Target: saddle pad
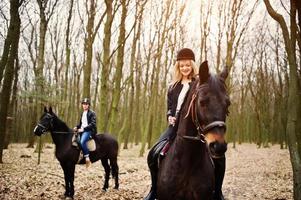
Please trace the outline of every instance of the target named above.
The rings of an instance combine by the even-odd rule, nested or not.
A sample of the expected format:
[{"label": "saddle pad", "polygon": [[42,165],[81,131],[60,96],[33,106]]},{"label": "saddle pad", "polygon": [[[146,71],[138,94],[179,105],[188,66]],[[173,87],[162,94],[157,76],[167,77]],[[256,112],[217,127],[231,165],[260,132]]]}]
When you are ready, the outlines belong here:
[{"label": "saddle pad", "polygon": [[88,146],[89,151],[95,151],[96,149],[96,144],[94,139],[90,139],[87,143],[87,148]]},{"label": "saddle pad", "polygon": [[[95,151],[96,149],[96,144],[94,139],[89,139],[87,143],[87,146],[90,152]],[[81,145],[79,145],[77,137],[78,137],[77,134],[73,134],[72,141],[72,146],[80,148],[78,147]]]}]

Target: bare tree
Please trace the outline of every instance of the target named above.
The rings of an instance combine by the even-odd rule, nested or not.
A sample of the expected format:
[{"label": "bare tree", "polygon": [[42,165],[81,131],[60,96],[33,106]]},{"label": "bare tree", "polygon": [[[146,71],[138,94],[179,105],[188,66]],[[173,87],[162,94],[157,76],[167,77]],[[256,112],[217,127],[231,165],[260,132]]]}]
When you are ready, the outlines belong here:
[{"label": "bare tree", "polygon": [[0,163],[3,163],[2,157],[5,137],[6,127],[6,119],[8,112],[8,107],[10,100],[11,93],[11,89],[14,77],[14,73],[17,59],[19,42],[20,34],[21,21],[19,13],[19,9],[24,0],[10,0],[10,23],[6,38],[11,41],[6,43],[8,49],[4,49],[4,54],[1,58],[1,63],[3,64],[5,71],[3,85],[1,92],[0,105],[0,124],[1,122],[0,131]]},{"label": "bare tree", "polygon": [[114,133],[116,132],[116,128],[118,109],[119,99],[120,101],[121,90],[122,70],[123,70],[124,60],[126,33],[126,28],[125,24],[128,11],[129,0],[121,0],[121,6],[122,10],[119,29],[119,35],[117,43],[119,47],[117,51],[117,60],[116,71],[114,77],[114,88],[112,98],[112,104],[111,115],[109,123],[109,132]]},{"label": "bare tree", "polygon": [[102,132],[106,131],[107,113],[108,115],[107,110],[108,90],[109,68],[110,63],[111,45],[111,30],[112,24],[114,17],[113,5],[113,0],[105,0],[106,8],[106,21],[104,27],[104,33],[103,48],[102,71],[100,75],[101,79],[100,98],[99,113],[101,113],[100,117],[98,119],[98,129]]},{"label": "bare tree", "polygon": [[298,29],[296,21],[296,15],[297,9],[295,0],[290,0],[290,30],[288,27],[283,16],[275,11],[271,4],[269,0],[264,0],[267,10],[269,14],[274,20],[278,22],[281,28],[285,45],[285,48],[289,65],[289,86],[288,109],[288,117],[286,131],[287,131],[288,143],[290,154],[293,171],[294,189],[294,199],[301,199],[301,149],[300,130],[297,129],[297,124],[301,123],[300,118],[298,115],[298,105],[300,105],[300,97],[298,94],[298,82],[297,61],[296,54],[297,52],[296,45]]},{"label": "bare tree", "polygon": [[94,24],[96,12],[97,1],[95,0],[90,0],[90,1],[86,1],[86,8],[88,17],[87,28],[87,32],[85,36],[85,54],[86,56],[84,68],[84,73],[83,96],[86,97],[90,97],[90,93],[91,75],[93,52],[93,44],[95,40],[96,35],[104,18],[106,14],[106,12],[103,13],[100,18],[94,29]]}]

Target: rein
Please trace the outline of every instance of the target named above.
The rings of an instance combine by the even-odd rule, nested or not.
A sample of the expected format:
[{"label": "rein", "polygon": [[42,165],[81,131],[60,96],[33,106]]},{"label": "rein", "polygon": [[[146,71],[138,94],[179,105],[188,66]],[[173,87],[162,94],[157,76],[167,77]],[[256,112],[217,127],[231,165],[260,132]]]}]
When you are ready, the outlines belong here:
[{"label": "rein", "polygon": [[202,143],[206,143],[205,136],[206,133],[210,130],[216,127],[222,127],[226,128],[226,125],[224,121],[214,121],[205,126],[204,125],[202,126],[199,119],[198,119],[196,102],[195,100],[196,100],[198,92],[202,87],[201,85],[192,96],[192,98],[189,105],[188,110],[184,118],[187,118],[190,113],[191,113],[193,122],[196,127],[198,133],[197,136],[181,136],[185,139],[193,140],[197,141],[201,141]]},{"label": "rein", "polygon": [[62,134],[75,133],[72,131],[64,132],[56,131],[51,131],[54,133]]},{"label": "rein", "polygon": [[47,113],[47,115],[49,115],[51,120],[50,124],[50,128],[48,128],[40,123],[39,123],[36,125],[42,128],[42,132],[51,131],[49,132],[60,134],[64,134],[75,133],[72,131],[52,131],[49,129],[53,127],[52,121],[53,123],[53,116],[51,116],[51,115]]}]

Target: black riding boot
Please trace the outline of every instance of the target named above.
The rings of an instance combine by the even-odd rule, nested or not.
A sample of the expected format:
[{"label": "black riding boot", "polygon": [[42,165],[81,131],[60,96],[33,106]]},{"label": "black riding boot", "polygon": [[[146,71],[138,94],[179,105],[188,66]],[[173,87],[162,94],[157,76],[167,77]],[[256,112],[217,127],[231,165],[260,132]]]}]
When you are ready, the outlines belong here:
[{"label": "black riding boot", "polygon": [[151,175],[151,179],[152,183],[151,189],[149,193],[144,199],[145,200],[155,200],[157,197],[157,185],[158,167],[158,157],[161,150],[164,146],[164,142],[162,141],[160,141],[151,149],[148,155],[147,162],[148,160],[148,166],[150,170]]},{"label": "black riding boot", "polygon": [[215,187],[214,200],[224,200],[224,198],[222,192],[222,187],[225,171],[225,157],[221,157],[223,158],[215,158],[213,159],[215,166]]},{"label": "black riding boot", "polygon": [[151,189],[149,193],[144,199],[145,200],[155,200],[157,197],[157,170],[150,169],[151,174],[151,178],[152,184]]}]

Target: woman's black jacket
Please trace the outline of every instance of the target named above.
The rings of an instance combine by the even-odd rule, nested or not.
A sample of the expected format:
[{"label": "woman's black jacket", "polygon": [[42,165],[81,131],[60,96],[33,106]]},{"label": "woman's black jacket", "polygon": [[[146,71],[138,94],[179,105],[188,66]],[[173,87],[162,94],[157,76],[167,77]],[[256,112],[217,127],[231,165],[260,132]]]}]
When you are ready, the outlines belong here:
[{"label": "woman's black jacket", "polygon": [[[177,113],[176,112],[177,104],[179,95],[183,87],[183,84],[181,84],[181,81],[179,81],[169,86],[167,97],[167,119],[170,115],[171,116],[178,117],[174,115]],[[190,87],[192,82],[189,83]]]}]

